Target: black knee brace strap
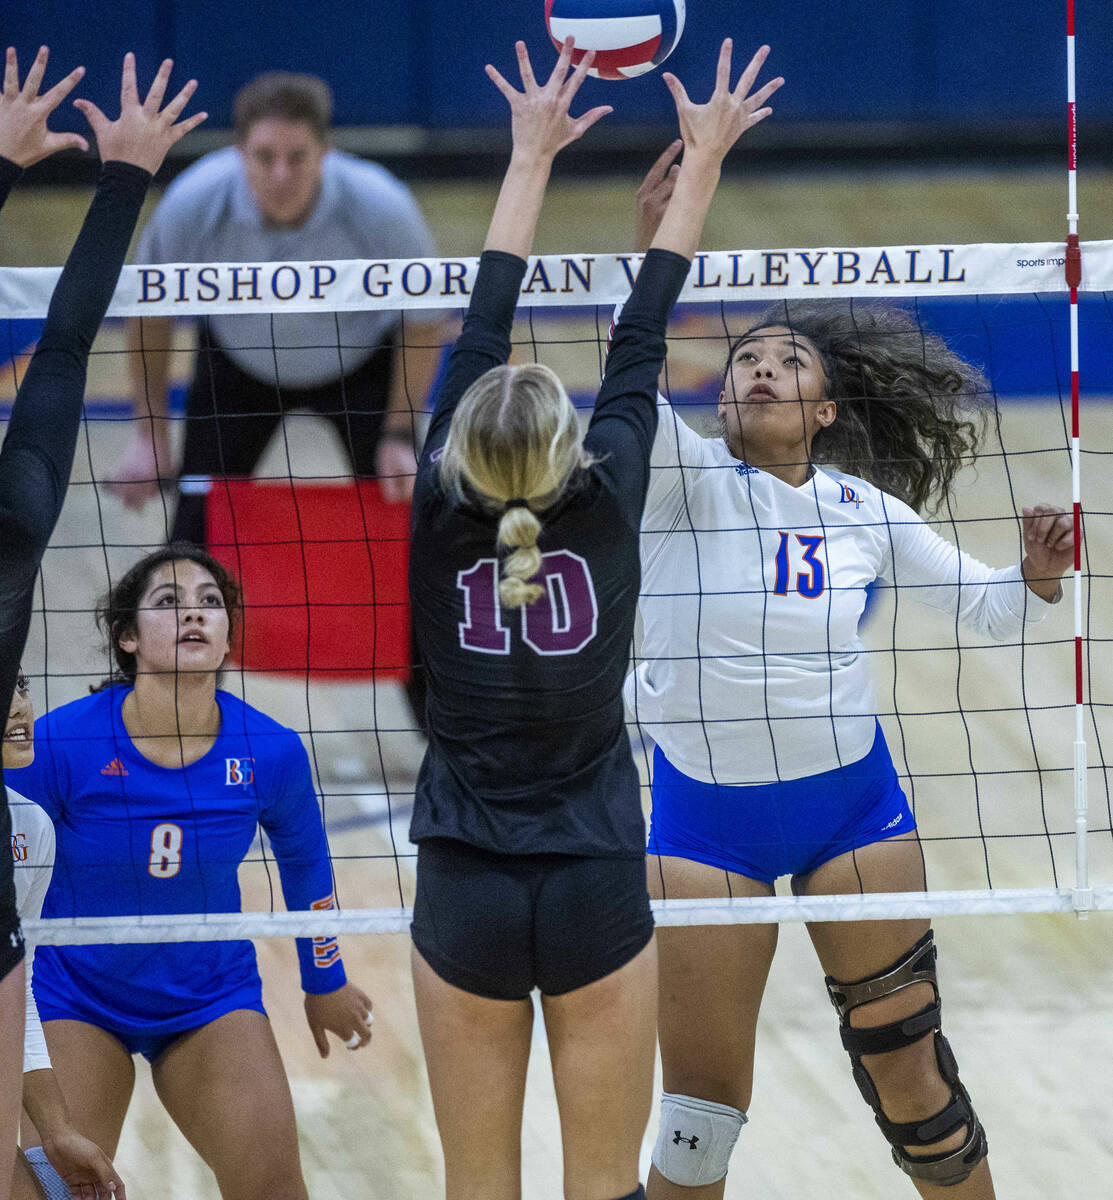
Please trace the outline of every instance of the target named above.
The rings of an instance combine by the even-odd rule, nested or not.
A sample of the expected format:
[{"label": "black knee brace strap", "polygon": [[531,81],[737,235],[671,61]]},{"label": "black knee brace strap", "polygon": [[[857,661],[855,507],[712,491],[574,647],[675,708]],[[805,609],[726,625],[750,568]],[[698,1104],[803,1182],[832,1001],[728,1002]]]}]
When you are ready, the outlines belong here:
[{"label": "black knee brace strap", "polygon": [[[940,1186],[954,1186],[964,1181],[987,1152],[986,1136],[958,1075],[957,1064],[940,1027],[941,1007],[935,969],[936,952],[931,929],[904,957],[872,977],[849,984],[828,977],[826,982],[833,1005],[839,1013],[842,1041],[852,1060],[853,1077],[891,1148],[894,1161],[909,1176]],[[892,1122],[885,1116],[876,1087],[861,1060],[862,1055],[887,1053],[910,1045],[932,1033],[940,1075],[952,1091],[946,1106],[931,1117],[907,1123]],[[930,983],[934,993],[933,1001],[912,1016],[881,1026],[852,1028],[848,1014],[861,1005],[918,983]],[[909,1155],[904,1146],[929,1147],[965,1128],[969,1131],[966,1141],[960,1149],[935,1155]]]}]

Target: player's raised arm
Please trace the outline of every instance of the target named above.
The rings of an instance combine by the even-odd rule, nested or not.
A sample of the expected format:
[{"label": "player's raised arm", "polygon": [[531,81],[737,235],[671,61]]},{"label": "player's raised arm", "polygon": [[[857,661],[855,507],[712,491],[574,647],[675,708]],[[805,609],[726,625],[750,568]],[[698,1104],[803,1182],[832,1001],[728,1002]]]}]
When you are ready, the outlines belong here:
[{"label": "player's raised arm", "polygon": [[[784,83],[783,77],[776,77],[751,94],[757,76],[768,55],[769,46],[762,46],[750,61],[733,90],[730,85],[732,42],[728,37],[721,46],[714,91],[705,105],[693,104],[680,80],[668,72],[663,77],[676,105],[684,151],[680,166],[674,176],[668,164],[659,159],[639,194],[639,200],[649,184],[649,198],[669,193],[659,223],[649,242],[650,248],[669,250],[691,259],[697,250],[707,213],[718,183],[723,159],[740,136],[773,112],[765,103]],[[672,146],[667,154],[675,158]]]},{"label": "player's raised arm", "polygon": [[506,98],[511,108],[513,150],[483,249],[501,250],[526,259],[531,251],[535,229],[553,161],[558,151],[583,135],[597,121],[614,110],[609,106],[598,106],[575,119],[568,110],[594,59],[594,52],[588,52],[574,70],[569,71],[574,40],[567,39],[548,81],[541,86],[535,79],[525,42],[515,43],[523,91],[518,91],[491,65],[486,66],[486,73]]},{"label": "player's raised arm", "polygon": [[56,133],[47,129],[47,118],[83,77],[85,69],[79,66],[46,93],[39,95],[39,89],[45,72],[49,51],[45,45],[39,51],[21,87],[19,81],[17,53],[13,47],[7,47],[2,87],[0,91],[0,207],[6,198],[11,185],[24,169],[60,150],[69,148],[88,149],[87,139],[76,133]]}]

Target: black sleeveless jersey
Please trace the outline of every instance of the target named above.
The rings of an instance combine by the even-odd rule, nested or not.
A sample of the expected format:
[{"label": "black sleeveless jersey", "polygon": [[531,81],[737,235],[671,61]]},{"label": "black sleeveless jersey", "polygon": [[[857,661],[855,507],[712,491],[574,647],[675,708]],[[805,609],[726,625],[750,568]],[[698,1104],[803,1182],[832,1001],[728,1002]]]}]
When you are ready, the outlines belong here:
[{"label": "black sleeveless jersey", "polygon": [[453,351],[418,469],[413,504],[410,589],[414,626],[427,670],[429,747],[417,783],[411,838],[450,837],[497,852],[639,857],[646,849],[638,779],[626,733],[622,695],[640,585],[639,532],[657,420],[656,383],[665,358],[666,321],[691,263],[667,251],[649,251],[614,335],[584,446],[596,463],[577,474],[557,504],[539,514],[542,597],[521,609],[502,610],[498,597],[497,513],[444,492],[438,463],[456,403],[482,373],[509,360],[513,315],[527,263],[502,251],[484,253],[461,336]]}]

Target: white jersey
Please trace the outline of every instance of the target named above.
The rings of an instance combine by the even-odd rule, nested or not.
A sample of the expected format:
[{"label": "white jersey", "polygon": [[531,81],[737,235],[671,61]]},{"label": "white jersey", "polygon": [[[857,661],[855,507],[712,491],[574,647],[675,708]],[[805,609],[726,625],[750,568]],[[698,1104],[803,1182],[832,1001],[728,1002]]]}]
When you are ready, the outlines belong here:
[{"label": "white jersey", "polygon": [[726,784],[765,783],[814,775],[860,760],[873,746],[877,708],[866,654],[857,632],[869,584],[878,579],[934,609],[956,614],[965,624],[997,640],[1018,638],[1025,623],[1041,619],[1050,607],[1026,588],[1019,565],[994,571],[935,534],[909,506],[860,479],[824,467],[798,488],[734,458],[721,438],[705,439],[690,429],[661,396],[650,487],[642,528],[642,639],[634,672],[626,682],[626,699],[636,719],[676,768],[693,779]]},{"label": "white jersey", "polygon": [[[13,859],[17,910],[21,920],[39,918],[52,873],[55,851],[55,834],[52,822],[44,810],[12,789],[6,788],[11,818]],[[28,955],[26,974],[26,1007],[24,1053],[24,1072],[52,1068],[32,991],[32,956]]]}]

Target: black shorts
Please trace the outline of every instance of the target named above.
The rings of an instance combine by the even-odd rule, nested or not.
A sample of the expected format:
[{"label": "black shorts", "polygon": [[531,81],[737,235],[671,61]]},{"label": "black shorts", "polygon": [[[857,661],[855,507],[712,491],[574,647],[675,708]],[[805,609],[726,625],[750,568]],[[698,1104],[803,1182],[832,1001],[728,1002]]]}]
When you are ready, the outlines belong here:
[{"label": "black shorts", "polygon": [[560,995],[595,982],[625,965],[647,945],[653,933],[644,859],[591,858],[552,854],[520,856],[500,855],[452,839],[434,838],[419,843],[412,937],[419,952],[441,979],[467,992],[494,1000],[525,999],[535,986],[547,995]]},{"label": "black shorts", "polygon": [[[246,477],[251,475],[287,411],[305,408],[328,419],[339,434],[355,476],[374,477],[376,453],[389,396],[394,356],[393,331],[364,363],[348,375],[315,387],[282,389],[246,374],[217,342],[205,323],[201,325],[194,377],[186,396],[185,438],[181,470],[182,477]],[[205,545],[205,492],[186,489],[181,491],[170,538]]]},{"label": "black shorts", "polygon": [[23,959],[25,954],[24,941],[16,903],[14,880],[14,863],[11,851],[11,819],[3,783],[0,776],[0,848],[4,848],[4,853],[0,858],[0,979],[5,978]]}]

